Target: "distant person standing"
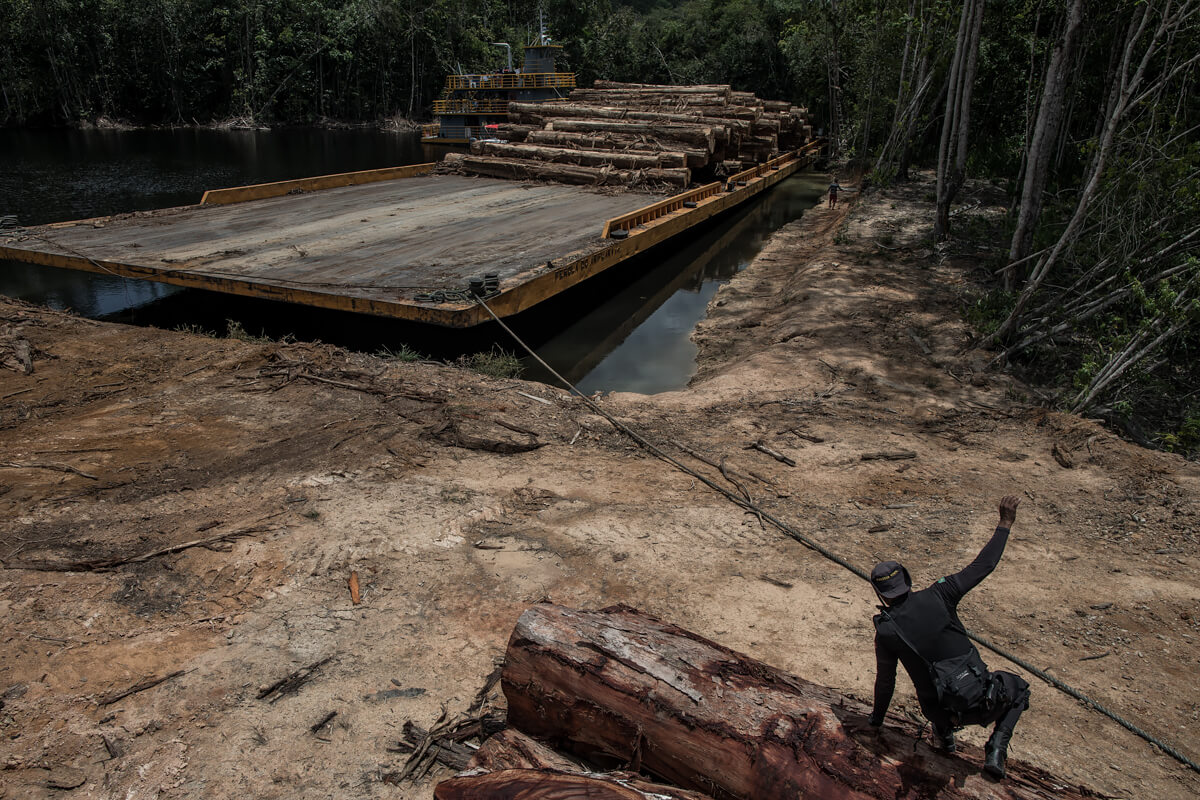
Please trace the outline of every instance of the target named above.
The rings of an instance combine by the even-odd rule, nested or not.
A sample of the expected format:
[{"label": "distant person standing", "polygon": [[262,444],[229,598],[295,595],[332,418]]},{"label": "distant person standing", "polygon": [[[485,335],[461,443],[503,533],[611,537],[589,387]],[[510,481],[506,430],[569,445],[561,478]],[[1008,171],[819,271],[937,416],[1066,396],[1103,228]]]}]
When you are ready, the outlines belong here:
[{"label": "distant person standing", "polygon": [[838,194],[841,188],[836,176],[831,176],[831,182],[828,191],[829,196],[828,205],[829,208],[836,208],[838,198]]},{"label": "distant person standing", "polygon": [[997,779],[1004,778],[1008,745],[1019,716],[1029,707],[1029,684],[1014,673],[987,670],[957,615],[958,603],[999,565],[1020,501],[1018,496],[1004,496],[999,503],[999,523],[993,535],[971,564],[955,574],[941,578],[925,590],[913,591],[908,569],[893,560],[876,565],[871,575],[872,586],[881,602],[880,614],[874,617],[877,668],[871,726],[881,726],[893,695],[898,662],[903,665],[912,680],[921,709],[934,728],[935,744],[946,753],[955,751],[954,728],[971,724],[996,726],[985,747],[984,772]]}]

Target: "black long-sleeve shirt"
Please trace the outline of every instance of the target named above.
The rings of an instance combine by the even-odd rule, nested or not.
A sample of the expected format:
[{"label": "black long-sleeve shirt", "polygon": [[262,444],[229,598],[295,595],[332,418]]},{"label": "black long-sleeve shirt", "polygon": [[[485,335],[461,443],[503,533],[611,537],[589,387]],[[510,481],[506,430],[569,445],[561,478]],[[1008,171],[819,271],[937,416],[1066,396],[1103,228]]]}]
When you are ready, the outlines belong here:
[{"label": "black long-sleeve shirt", "polygon": [[[880,720],[886,712],[894,692],[897,661],[903,664],[911,679],[924,715],[937,726],[944,729],[950,725],[949,716],[940,706],[927,663],[962,655],[974,648],[957,614],[957,606],[961,599],[996,568],[1004,551],[1009,533],[1009,527],[1000,526],[970,565],[959,572],[942,578],[926,589],[911,593],[886,610],[893,622],[888,622],[880,615],[875,616],[877,672],[874,694],[874,716]],[[894,628],[899,625],[918,653],[902,640]]]}]

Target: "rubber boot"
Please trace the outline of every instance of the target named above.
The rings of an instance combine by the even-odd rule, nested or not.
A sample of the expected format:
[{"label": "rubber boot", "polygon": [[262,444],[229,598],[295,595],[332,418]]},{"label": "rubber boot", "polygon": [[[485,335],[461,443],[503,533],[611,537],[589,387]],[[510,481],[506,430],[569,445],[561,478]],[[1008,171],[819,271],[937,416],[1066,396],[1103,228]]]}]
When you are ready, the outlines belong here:
[{"label": "rubber boot", "polygon": [[1008,745],[1011,738],[1011,731],[996,729],[985,745],[985,761],[983,771],[996,780],[1002,780],[1006,774],[1006,762]]},{"label": "rubber boot", "polygon": [[951,754],[956,752],[956,742],[953,728],[939,729],[936,725],[933,728],[933,742],[935,750],[947,754]]}]

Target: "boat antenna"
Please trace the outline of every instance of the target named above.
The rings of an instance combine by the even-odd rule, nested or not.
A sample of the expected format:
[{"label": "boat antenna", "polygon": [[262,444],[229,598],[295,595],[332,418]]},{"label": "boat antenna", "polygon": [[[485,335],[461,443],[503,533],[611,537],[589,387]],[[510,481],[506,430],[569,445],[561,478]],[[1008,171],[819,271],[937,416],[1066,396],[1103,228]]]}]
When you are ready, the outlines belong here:
[{"label": "boat antenna", "polygon": [[544,10],[539,6],[539,46],[546,46],[550,41],[546,35],[546,28],[544,20]]}]

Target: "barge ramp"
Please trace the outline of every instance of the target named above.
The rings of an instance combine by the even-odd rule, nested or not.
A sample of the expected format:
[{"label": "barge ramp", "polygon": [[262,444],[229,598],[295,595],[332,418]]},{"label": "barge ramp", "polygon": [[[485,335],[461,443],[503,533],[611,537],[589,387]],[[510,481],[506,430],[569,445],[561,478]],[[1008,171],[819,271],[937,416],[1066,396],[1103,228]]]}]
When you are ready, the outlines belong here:
[{"label": "barge ramp", "polygon": [[815,155],[815,145],[783,155],[726,179],[667,197],[627,191],[616,193],[576,186],[433,174],[435,163],[209,191],[199,205],[22,228],[0,234],[0,258],[42,266],[75,269],[226,293],[462,328],[484,323],[491,318],[466,292],[470,280],[491,272],[500,278],[498,292],[487,303],[499,317],[519,313],[754,196],[808,164]]}]

